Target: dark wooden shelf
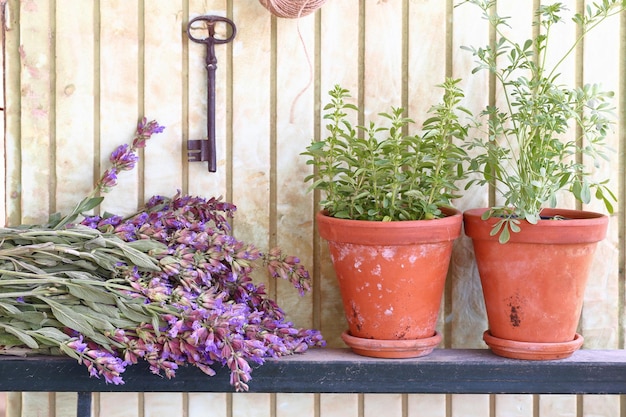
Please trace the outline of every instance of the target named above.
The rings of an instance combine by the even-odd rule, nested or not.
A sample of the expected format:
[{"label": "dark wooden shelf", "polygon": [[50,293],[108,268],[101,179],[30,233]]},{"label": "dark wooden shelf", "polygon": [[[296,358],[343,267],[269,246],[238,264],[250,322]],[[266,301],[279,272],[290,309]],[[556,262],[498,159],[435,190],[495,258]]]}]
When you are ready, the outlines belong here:
[{"label": "dark wooden shelf", "polygon": [[[626,350],[579,350],[571,358],[555,361],[526,361],[507,359],[493,355],[489,350],[438,349],[426,357],[411,359],[378,359],[359,356],[346,349],[314,349],[304,354],[268,360],[263,366],[253,369],[250,392],[315,393],[531,393],[554,394],[626,394]],[[179,368],[176,377],[170,380],[153,375],[144,364],[131,365],[123,375],[126,384],[117,386],[105,383],[102,379],[90,378],[85,367],[66,357],[30,357],[26,358],[5,356],[0,358],[0,391],[113,392],[233,392],[226,369],[217,369],[217,375],[211,378],[193,367]]]}]

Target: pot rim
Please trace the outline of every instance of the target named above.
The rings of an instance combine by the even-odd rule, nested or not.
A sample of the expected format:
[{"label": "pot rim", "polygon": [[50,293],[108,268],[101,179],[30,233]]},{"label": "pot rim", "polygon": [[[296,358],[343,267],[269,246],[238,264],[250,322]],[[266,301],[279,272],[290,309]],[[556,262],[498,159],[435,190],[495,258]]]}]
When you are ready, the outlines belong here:
[{"label": "pot rim", "polygon": [[445,242],[452,241],[460,236],[463,217],[461,211],[455,208],[440,208],[447,216],[442,218],[426,220],[388,221],[390,222],[377,221],[342,219],[331,217],[324,211],[318,211],[316,215],[317,226],[320,236],[328,241],[368,245],[402,245],[420,243]]},{"label": "pot rim", "polygon": [[[606,236],[608,225],[608,215],[592,211],[556,208],[544,208],[541,213],[547,216],[561,216],[566,219],[557,220],[543,219],[536,224],[532,224],[523,219],[520,224],[521,232],[511,232],[509,243],[543,243],[547,244],[590,243],[602,241]],[[475,240],[485,240],[498,242],[498,235],[492,236],[490,234],[492,228],[498,220],[494,218],[482,220],[481,215],[490,208],[476,208],[464,211],[463,216],[464,231],[466,235]]]}]

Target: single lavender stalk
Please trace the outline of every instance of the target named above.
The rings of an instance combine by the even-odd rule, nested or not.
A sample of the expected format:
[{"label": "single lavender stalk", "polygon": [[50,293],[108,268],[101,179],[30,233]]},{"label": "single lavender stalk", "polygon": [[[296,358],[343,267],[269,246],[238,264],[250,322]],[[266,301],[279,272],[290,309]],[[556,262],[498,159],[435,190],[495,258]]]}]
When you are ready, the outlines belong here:
[{"label": "single lavender stalk", "polygon": [[91,193],[77,204],[71,212],[62,218],[59,214],[52,215],[45,226],[58,231],[77,219],[78,216],[100,205],[104,198],[98,194],[109,192],[111,188],[117,185],[118,172],[132,170],[138,160],[136,153],[137,150],[146,146],[146,142],[150,139],[152,135],[163,132],[164,128],[155,121],[148,122],[144,116],[138,123],[136,131],[131,146],[125,144],[120,146],[113,151],[109,159],[112,165],[111,168],[107,169],[99,180]]}]

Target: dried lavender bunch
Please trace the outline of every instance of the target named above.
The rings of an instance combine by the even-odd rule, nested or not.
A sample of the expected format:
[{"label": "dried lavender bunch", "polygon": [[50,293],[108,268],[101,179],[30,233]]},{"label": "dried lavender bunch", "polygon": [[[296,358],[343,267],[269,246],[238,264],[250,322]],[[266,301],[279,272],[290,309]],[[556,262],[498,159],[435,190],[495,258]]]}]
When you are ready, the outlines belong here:
[{"label": "dried lavender bunch", "polygon": [[[92,376],[103,377],[107,383],[123,384],[122,374],[128,366],[142,360],[148,362],[153,373],[173,377],[178,366],[193,365],[209,375],[215,374],[213,366],[227,366],[231,374],[231,383],[237,391],[247,390],[252,371],[249,362],[263,363],[265,358],[303,352],[310,346],[324,346],[319,331],[295,328],[276,303],[267,297],[263,286],[253,283],[252,275],[256,270],[265,268],[269,275],[290,280],[301,295],[310,289],[309,276],[296,257],[286,256],[277,248],[263,254],[252,245],[239,241],[232,235],[229,221],[236,209],[234,205],[219,200],[177,195],[172,198],[154,197],[137,213],[126,218],[112,215],[86,217],[83,213],[97,207],[103,200],[102,195],[116,185],[118,172],[133,169],[137,161],[136,150],[144,146],[152,134],[163,132],[163,127],[144,119],[139,122],[132,144],[119,146],[110,157],[111,167],[105,171],[91,194],[84,199],[66,216],[52,215],[47,225],[0,229],[0,353],[17,354],[43,353],[68,355],[86,366]],[[73,224],[79,216],[84,217],[80,224]]]},{"label": "dried lavender bunch", "polygon": [[[95,216],[86,218],[82,224],[119,237],[128,242],[147,240],[163,243],[167,249],[153,252],[153,256],[159,261],[161,272],[143,272],[133,269],[124,269],[124,279],[134,288],[133,297],[145,297],[149,304],[174,306],[178,314],[164,314],[165,326],[159,326],[160,336],[150,323],[139,332],[127,332],[118,334],[119,343],[124,343],[126,359],[131,362],[142,356],[150,363],[155,374],[162,369],[167,377],[171,376],[178,365],[190,363],[212,376],[214,372],[210,365],[216,362],[231,369],[231,382],[238,391],[247,389],[251,371],[248,361],[262,364],[265,358],[304,352],[311,346],[323,346],[324,342],[319,331],[297,328],[285,318],[285,314],[275,302],[267,297],[264,286],[253,283],[252,274],[260,267],[265,266],[269,275],[289,280],[302,295],[311,288],[308,272],[299,264],[299,258],[284,255],[278,247],[264,254],[253,246],[238,240],[230,234],[231,228],[227,218],[232,218],[236,207],[219,199],[184,196],[179,193],[171,199],[157,196],[152,198],[141,211],[125,219],[118,216],[101,217]],[[147,342],[151,354],[147,356],[144,346]]]}]

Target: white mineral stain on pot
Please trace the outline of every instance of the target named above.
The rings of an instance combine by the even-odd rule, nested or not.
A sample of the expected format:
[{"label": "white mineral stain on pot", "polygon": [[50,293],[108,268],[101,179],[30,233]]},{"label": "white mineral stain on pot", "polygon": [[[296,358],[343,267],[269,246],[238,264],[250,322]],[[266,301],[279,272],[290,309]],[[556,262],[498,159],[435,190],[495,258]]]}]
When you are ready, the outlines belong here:
[{"label": "white mineral stain on pot", "polygon": [[334,248],[339,250],[336,250],[337,259],[338,261],[342,261],[346,256],[350,256],[353,252],[353,248],[352,248],[348,246],[334,245]]},{"label": "white mineral stain on pot", "polygon": [[363,291],[368,287],[370,286],[370,283],[368,282],[364,282],[362,286],[356,287],[356,291],[358,292]]},{"label": "white mineral stain on pot", "polygon": [[390,260],[394,258],[395,256],[396,251],[395,248],[389,247],[387,247],[382,250],[382,257],[387,260]]},{"label": "white mineral stain on pot", "polygon": [[391,307],[387,309],[384,312],[384,313],[386,316],[390,316],[393,315],[393,307]]}]

